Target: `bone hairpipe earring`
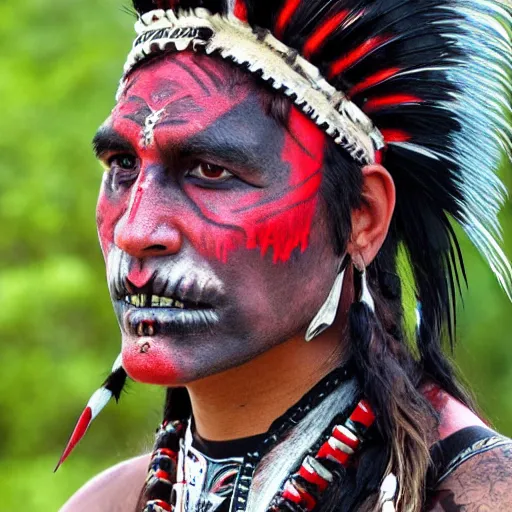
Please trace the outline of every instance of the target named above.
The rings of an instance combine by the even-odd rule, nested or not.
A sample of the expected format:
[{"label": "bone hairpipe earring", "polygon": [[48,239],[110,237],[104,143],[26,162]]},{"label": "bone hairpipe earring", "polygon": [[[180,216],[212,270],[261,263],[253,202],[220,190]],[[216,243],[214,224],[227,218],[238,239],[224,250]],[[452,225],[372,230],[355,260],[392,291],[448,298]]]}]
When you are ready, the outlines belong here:
[{"label": "bone hairpipe earring", "polygon": [[321,334],[333,324],[337,313],[342,291],[344,278],[349,259],[349,256],[346,256],[340,265],[338,273],[333,286],[326,300],[317,314],[311,322],[307,330],[305,337],[306,342],[310,341]]}]

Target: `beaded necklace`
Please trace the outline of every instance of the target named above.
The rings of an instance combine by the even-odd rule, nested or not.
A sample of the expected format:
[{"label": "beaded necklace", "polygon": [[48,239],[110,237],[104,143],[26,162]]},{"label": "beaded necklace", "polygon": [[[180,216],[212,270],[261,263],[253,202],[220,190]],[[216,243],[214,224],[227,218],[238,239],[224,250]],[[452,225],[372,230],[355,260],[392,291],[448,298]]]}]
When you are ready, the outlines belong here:
[{"label": "beaded necklace", "polygon": [[[256,451],[246,454],[239,469],[231,500],[231,512],[312,512],[341,472],[351,464],[355,453],[359,450],[375,418],[367,402],[361,398],[355,380],[351,379],[346,366],[332,372],[271,426],[267,435]],[[197,512],[187,508],[186,454],[191,442],[186,441],[190,421],[182,421],[164,422],[157,431],[157,445],[167,447],[155,450],[152,457],[146,482],[149,500],[143,512]],[[287,466],[292,469],[283,476],[281,466]],[[168,501],[161,500],[161,496],[170,496]],[[287,453],[286,457],[281,456],[283,451]],[[298,453],[291,453],[298,448]]]}]

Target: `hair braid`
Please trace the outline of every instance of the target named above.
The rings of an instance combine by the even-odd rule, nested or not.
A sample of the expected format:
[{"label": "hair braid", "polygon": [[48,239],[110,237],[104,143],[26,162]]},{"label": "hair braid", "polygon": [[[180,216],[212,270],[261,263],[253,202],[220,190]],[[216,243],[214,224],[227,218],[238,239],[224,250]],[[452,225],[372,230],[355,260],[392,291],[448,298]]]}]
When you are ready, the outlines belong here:
[{"label": "hair braid", "polygon": [[164,421],[157,431],[157,435],[149,468],[148,475],[136,506],[136,512],[143,512],[146,508],[148,503],[158,501],[170,504],[172,496],[172,486],[176,483],[177,457],[180,447],[180,441],[183,437],[187,422],[191,414],[191,407],[189,395],[185,388],[169,388],[167,392],[164,413]]}]

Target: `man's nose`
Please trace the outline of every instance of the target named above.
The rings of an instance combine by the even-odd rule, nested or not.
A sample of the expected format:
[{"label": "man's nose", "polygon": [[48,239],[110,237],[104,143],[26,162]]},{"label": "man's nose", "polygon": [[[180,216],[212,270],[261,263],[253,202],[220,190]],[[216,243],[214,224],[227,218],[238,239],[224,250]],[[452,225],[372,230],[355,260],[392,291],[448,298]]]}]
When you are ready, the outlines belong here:
[{"label": "man's nose", "polygon": [[161,196],[154,188],[158,186],[151,178],[147,177],[143,182],[135,184],[127,210],[119,222],[115,230],[114,242],[120,249],[134,257],[140,259],[155,256],[169,255],[178,253],[182,245],[182,234],[173,221],[173,217],[168,205],[162,203]]}]

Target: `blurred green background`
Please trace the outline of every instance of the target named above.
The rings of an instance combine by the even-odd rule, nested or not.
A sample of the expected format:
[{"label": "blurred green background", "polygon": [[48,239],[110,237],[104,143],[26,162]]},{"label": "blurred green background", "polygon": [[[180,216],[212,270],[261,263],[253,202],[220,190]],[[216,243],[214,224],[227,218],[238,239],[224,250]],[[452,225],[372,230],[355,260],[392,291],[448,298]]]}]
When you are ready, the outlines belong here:
[{"label": "blurred green background", "polygon": [[[21,502],[26,510],[55,511],[81,485],[103,468],[149,449],[164,397],[160,389],[132,384],[119,407],[111,403],[92,428],[77,451],[56,475],[52,472],[82,406],[105,377],[119,350],[119,335],[104,281],[104,267],[96,239],[94,212],[101,172],[90,151],[90,139],[113,105],[114,93],[131,40],[133,19],[124,11],[122,1],[25,0],[24,2],[0,2],[0,107],[0,230],[0,365],[0,511],[17,510]],[[482,409],[501,431],[512,436],[512,353],[510,349],[511,305],[476,252],[469,247],[466,253],[471,285],[460,318],[457,360],[475,392]],[[512,254],[512,208],[509,204],[502,214],[508,254]],[[512,186],[510,172],[503,172],[509,190]]]}]

